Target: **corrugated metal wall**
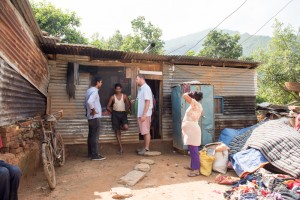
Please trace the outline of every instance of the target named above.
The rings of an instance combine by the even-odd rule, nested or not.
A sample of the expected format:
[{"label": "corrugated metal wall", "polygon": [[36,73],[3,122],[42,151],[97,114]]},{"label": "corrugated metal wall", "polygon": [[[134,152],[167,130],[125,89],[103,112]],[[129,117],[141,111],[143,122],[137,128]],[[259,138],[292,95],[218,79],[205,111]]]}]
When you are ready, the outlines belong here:
[{"label": "corrugated metal wall", "polygon": [[246,69],[222,67],[198,66],[177,65],[173,67],[174,66],[165,65],[163,69],[163,116],[162,120],[163,126],[163,139],[165,140],[172,139],[172,124],[171,101],[171,87],[177,84],[188,81],[196,80],[202,83],[206,83],[214,85],[214,96],[224,96],[224,114],[215,114],[215,136],[218,137],[221,130],[226,127],[237,128],[245,127],[256,123],[255,106],[255,102],[257,91],[257,78],[255,69]]},{"label": "corrugated metal wall", "polygon": [[[53,112],[62,109],[64,110],[64,116],[59,122],[58,126],[58,130],[63,134],[64,140],[66,144],[85,144],[87,139],[88,131],[88,127],[87,120],[85,116],[85,111],[83,107],[86,90],[88,89],[90,81],[90,77],[89,73],[79,73],[79,85],[76,85],[76,89],[75,93],[76,99],[69,99],[66,90],[67,65],[67,61],[58,60],[56,61],[52,61],[49,63],[50,73],[50,81],[49,90],[48,90],[51,103],[50,107],[50,111]],[[110,116],[104,116],[101,121],[101,129],[100,142],[106,143],[107,142],[116,142],[115,135],[112,130],[111,125],[111,120]],[[138,131],[136,119],[134,116],[128,116],[129,124],[129,130],[126,132],[122,132],[122,142],[127,142],[134,143],[139,141]],[[73,62],[77,62],[74,59]]]},{"label": "corrugated metal wall", "polygon": [[33,85],[42,93],[46,96],[47,94],[47,88],[49,80],[48,74],[47,59],[46,59],[36,43],[35,44],[34,38],[27,25],[17,11],[13,6],[9,0],[1,0],[0,3],[0,56],[15,70],[20,74]]},{"label": "corrugated metal wall", "polygon": [[26,119],[26,118],[35,116],[39,114],[45,114],[46,104],[46,98],[32,85],[13,69],[0,57],[0,119],[0,126],[7,125],[14,123],[19,120]]}]

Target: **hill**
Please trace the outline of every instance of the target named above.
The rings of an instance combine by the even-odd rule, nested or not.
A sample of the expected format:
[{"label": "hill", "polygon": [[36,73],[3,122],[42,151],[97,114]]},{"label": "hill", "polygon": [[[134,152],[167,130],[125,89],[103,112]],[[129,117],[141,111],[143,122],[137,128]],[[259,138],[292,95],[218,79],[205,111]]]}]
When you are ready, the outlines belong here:
[{"label": "hill", "polygon": [[[170,55],[180,55],[184,54],[190,49],[196,52],[199,52],[205,39],[199,42],[199,40],[205,36],[206,35],[207,35],[210,29],[208,29],[203,31],[195,33],[165,41],[165,54]],[[269,36],[255,35],[242,44],[243,48],[243,56],[248,56],[252,54],[252,52],[260,48],[265,49],[263,50],[267,49],[268,44],[271,39]],[[241,34],[237,31],[227,30],[222,30],[222,31],[231,35],[238,34],[240,34],[241,37],[240,42],[242,42],[247,39],[250,35],[251,34],[245,33]],[[199,43],[197,44],[198,41]]]}]

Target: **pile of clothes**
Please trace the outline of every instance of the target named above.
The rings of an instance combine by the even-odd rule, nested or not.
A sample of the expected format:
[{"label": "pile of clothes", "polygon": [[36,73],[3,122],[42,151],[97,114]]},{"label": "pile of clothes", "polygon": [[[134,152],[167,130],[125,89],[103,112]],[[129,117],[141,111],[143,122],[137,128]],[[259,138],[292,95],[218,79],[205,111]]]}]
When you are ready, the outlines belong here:
[{"label": "pile of clothes", "polygon": [[[273,199],[277,200],[284,199],[300,199],[300,157],[300,134],[297,129],[291,126],[290,122],[290,118],[284,117],[274,120],[266,119],[253,126],[238,130],[232,129],[224,129],[221,133],[219,141],[224,143],[230,148],[229,157],[230,164],[240,178],[238,182],[224,175],[216,177],[216,182],[222,184],[230,183],[235,185],[229,190],[224,193],[225,199]],[[263,167],[273,169],[274,174],[263,169]]]},{"label": "pile of clothes", "polygon": [[287,175],[281,174],[274,174],[262,168],[250,175],[249,174],[242,178],[236,183],[232,187],[232,188],[224,192],[224,198],[230,200],[230,199],[247,200],[267,199],[272,200],[300,200],[300,180]]}]

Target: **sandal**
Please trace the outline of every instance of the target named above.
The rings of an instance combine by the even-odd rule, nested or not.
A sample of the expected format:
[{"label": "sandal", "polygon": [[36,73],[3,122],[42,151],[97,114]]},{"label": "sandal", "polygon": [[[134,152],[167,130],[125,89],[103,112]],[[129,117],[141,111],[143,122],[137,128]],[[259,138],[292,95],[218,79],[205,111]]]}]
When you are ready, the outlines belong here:
[{"label": "sandal", "polygon": [[192,170],[191,167],[185,166],[184,169],[191,170]]},{"label": "sandal", "polygon": [[195,177],[200,175],[200,173],[199,172],[195,172],[193,171],[191,172],[186,176],[191,177]]}]

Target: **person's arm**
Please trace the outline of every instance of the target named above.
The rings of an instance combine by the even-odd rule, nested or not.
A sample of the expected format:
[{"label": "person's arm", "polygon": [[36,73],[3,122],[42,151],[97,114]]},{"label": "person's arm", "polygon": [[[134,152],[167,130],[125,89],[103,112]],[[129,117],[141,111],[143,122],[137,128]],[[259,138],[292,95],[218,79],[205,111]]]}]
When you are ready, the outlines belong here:
[{"label": "person's arm", "polygon": [[127,95],[124,95],[124,99],[126,106],[126,111],[128,112],[130,110],[131,104],[130,103]]},{"label": "person's arm", "polygon": [[94,104],[97,98],[98,93],[97,92],[93,92],[90,96],[87,102],[88,108],[92,109],[91,110],[91,113],[89,113],[93,116],[98,113],[96,111],[95,109],[95,105]]},{"label": "person's arm", "polygon": [[141,116],[141,120],[143,123],[146,119],[146,115],[150,105],[150,100],[145,99],[147,100],[145,100],[145,105],[142,117]]},{"label": "person's arm", "polygon": [[184,92],[183,97],[187,103],[188,102],[190,105],[192,103],[192,99],[189,95],[189,93],[185,93]]},{"label": "person's arm", "polygon": [[111,114],[112,112],[112,111],[110,107],[111,107],[114,97],[115,96],[111,96],[108,103],[107,108],[107,109]]}]

